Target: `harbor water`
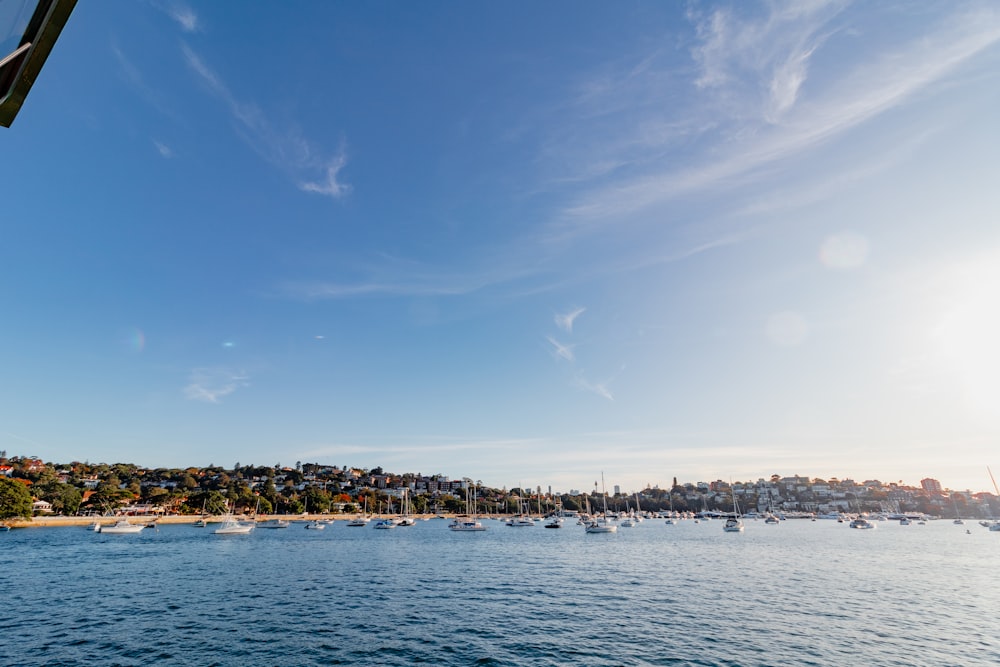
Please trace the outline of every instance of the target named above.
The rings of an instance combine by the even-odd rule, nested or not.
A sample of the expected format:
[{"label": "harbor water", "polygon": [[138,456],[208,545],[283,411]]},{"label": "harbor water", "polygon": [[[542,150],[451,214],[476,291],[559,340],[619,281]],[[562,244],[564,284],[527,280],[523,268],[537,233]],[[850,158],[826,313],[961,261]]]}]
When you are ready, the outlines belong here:
[{"label": "harbor water", "polygon": [[1000,536],[970,521],[963,527],[944,520],[906,526],[878,521],[878,530],[853,530],[835,521],[788,520],[776,526],[749,520],[744,533],[723,533],[721,521],[666,523],[659,518],[610,534],[588,534],[569,519],[561,529],[513,528],[488,519],[486,532],[451,532],[443,520],[418,521],[416,526],[384,530],[350,527],[343,520],[317,532],[294,522],[289,528],[226,536],[188,525],[168,525],[131,535],[105,535],[76,527],[19,529],[0,534],[0,565],[6,606],[0,618],[0,665],[86,665],[411,665],[520,667],[549,665],[806,666],[1000,665],[1000,588],[996,576]]}]

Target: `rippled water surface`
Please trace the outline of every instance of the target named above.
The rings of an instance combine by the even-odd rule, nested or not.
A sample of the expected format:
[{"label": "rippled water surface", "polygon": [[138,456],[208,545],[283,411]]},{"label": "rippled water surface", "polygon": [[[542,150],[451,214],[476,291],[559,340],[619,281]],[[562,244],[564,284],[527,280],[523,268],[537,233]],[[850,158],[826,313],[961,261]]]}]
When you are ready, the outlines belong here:
[{"label": "rippled water surface", "polygon": [[221,536],[186,525],[165,526],[136,535],[102,535],[79,528],[34,528],[0,533],[0,570],[5,608],[0,616],[0,665],[528,665],[837,666],[1000,665],[1000,588],[996,576],[1000,536],[974,524],[958,526],[946,521],[907,526],[882,521],[875,531],[857,531],[832,521],[788,521],[776,526],[750,521],[744,534],[723,533],[720,522],[683,522],[675,527],[649,520],[611,535],[589,535],[571,522],[559,530],[508,527],[490,520],[482,533],[452,533],[440,519],[386,531],[335,524],[322,531],[303,530],[303,524],[240,536]]}]

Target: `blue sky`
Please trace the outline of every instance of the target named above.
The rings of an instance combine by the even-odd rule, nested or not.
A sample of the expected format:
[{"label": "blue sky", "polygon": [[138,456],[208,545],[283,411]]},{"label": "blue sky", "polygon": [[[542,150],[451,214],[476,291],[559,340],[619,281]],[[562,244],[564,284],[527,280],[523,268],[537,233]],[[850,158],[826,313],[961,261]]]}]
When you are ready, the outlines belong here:
[{"label": "blue sky", "polygon": [[1000,229],[999,224],[1000,9],[994,2],[439,3],[177,3],[166,1],[78,5],[13,127],[0,130],[4,203],[0,219],[0,449],[52,460],[128,461],[151,466],[324,463],[473,477],[491,485],[588,489],[603,469],[609,486],[801,474],[916,482],[929,475],[954,488],[987,489],[986,465],[1000,466]]}]

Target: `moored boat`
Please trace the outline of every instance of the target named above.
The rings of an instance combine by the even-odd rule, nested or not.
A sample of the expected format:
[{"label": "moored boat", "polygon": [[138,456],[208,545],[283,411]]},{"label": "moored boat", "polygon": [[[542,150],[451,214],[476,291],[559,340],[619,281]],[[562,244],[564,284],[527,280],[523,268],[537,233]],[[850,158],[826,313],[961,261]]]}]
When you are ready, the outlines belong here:
[{"label": "moored boat", "polygon": [[141,524],[132,524],[125,517],[115,522],[114,524],[106,526],[101,526],[97,532],[112,534],[133,534],[141,532],[146,527]]},{"label": "moored boat", "polygon": [[487,527],[477,520],[477,504],[475,491],[466,488],[466,512],[468,516],[461,519],[457,518],[448,526],[451,531],[460,532],[478,532],[485,531]]},{"label": "moored boat", "polygon": [[608,520],[607,501],[606,489],[603,487],[604,481],[603,471],[601,477],[602,483],[603,515],[592,519],[585,524],[585,532],[589,534],[613,533],[617,533],[617,526]]},{"label": "moored boat", "polygon": [[730,482],[731,491],[734,511],[733,515],[727,518],[723,527],[724,532],[744,532],[744,524],[741,517],[738,502],[735,496],[735,490]]},{"label": "moored boat", "polygon": [[227,514],[220,525],[212,532],[215,534],[225,535],[238,534],[247,534],[253,531],[256,523],[248,522],[246,523],[238,521],[233,514]]}]

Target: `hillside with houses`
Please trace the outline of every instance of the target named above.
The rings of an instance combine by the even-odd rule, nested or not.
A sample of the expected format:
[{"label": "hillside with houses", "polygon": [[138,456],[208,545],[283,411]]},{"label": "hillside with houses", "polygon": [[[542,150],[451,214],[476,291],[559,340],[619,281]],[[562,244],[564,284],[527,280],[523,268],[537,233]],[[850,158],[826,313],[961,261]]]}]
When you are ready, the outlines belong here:
[{"label": "hillside with houses", "polygon": [[[316,463],[264,466],[246,465],[175,468],[148,468],[129,463],[47,462],[32,456],[8,456],[0,451],[0,476],[22,482],[31,494],[34,514],[99,515],[115,513],[168,515],[234,512],[270,514],[396,512],[406,497],[414,513],[456,513],[464,510],[465,490],[474,485],[480,512],[491,514],[517,513],[526,502],[533,513],[548,513],[558,508],[581,511],[594,502],[597,490],[554,491],[550,488],[493,488],[467,477],[457,480],[438,474],[405,473]],[[743,511],[774,512],[797,516],[868,512],[911,513],[940,517],[989,518],[1000,516],[1000,499],[993,493],[947,490],[935,478],[922,479],[918,486],[875,480],[829,479],[776,475],[751,481],[672,482],[671,487],[609,492],[609,508],[619,511],[638,506],[644,511],[731,512],[734,496]]]}]

